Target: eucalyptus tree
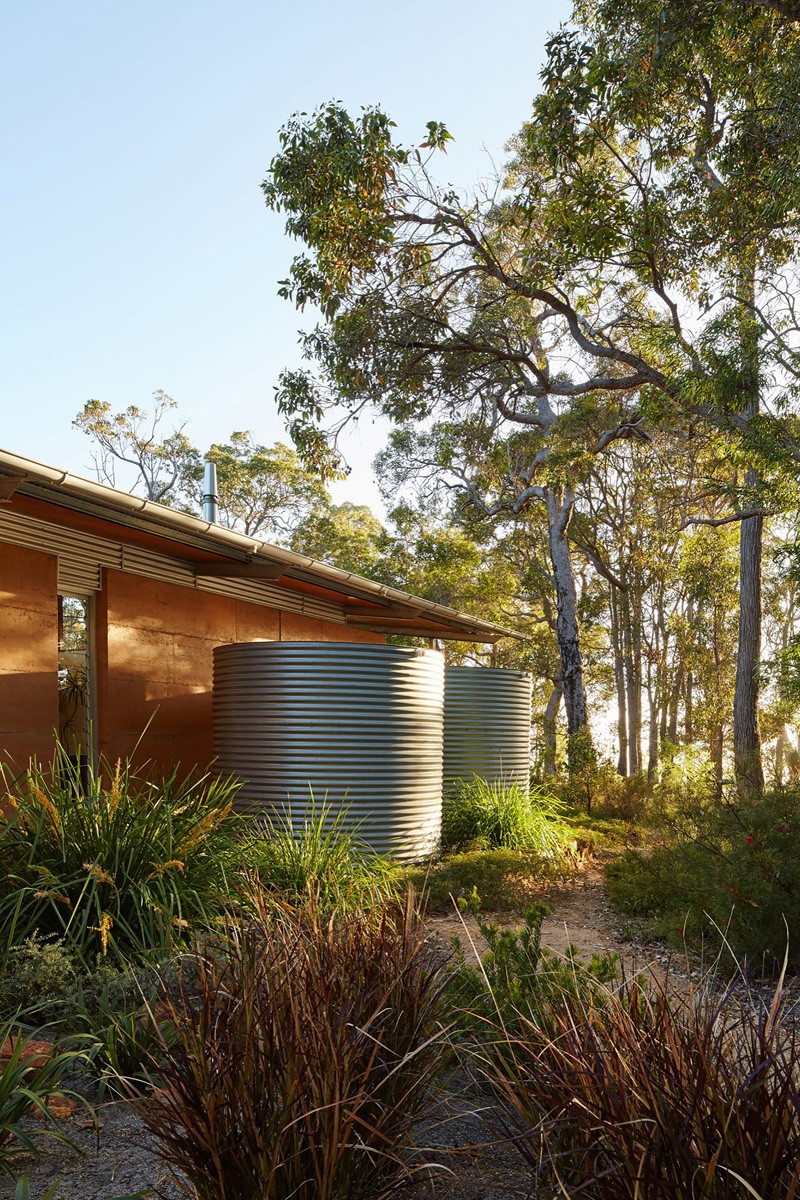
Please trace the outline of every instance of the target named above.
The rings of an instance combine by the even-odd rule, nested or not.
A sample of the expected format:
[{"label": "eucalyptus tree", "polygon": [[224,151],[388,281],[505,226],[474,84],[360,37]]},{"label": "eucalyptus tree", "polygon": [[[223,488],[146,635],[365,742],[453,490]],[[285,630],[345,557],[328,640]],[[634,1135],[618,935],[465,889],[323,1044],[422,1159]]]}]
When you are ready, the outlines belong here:
[{"label": "eucalyptus tree", "polygon": [[346,502],[318,507],[309,513],[294,529],[291,540],[291,549],[343,569],[371,578],[380,579],[383,571],[383,560],[391,537],[382,523],[367,505]]},{"label": "eucalyptus tree", "polygon": [[202,454],[185,433],[189,421],[181,416],[176,400],[158,389],[149,408],[134,405],[115,413],[109,403],[95,399],[88,401],[72,423],[92,439],[97,477],[112,486],[123,485],[151,500],[199,515],[203,496],[204,460],[217,464],[220,524],[252,536],[261,536],[283,543],[290,542],[295,528],[312,514],[327,510],[330,497],[318,477],[304,468],[295,450],[279,442],[271,446],[260,445],[249,431],[233,431],[227,443],[214,443]]},{"label": "eucalyptus tree", "polygon": [[[200,455],[185,433],[187,419],[172,419],[178,408],[177,402],[161,389],[153,392],[151,405],[147,408],[132,404],[122,411],[114,413],[109,403],[98,399],[89,399],[71,424],[90,437],[93,443],[93,462],[98,479],[115,488],[119,480],[133,478],[133,490],[141,489],[146,499],[169,505],[177,502],[188,478],[200,462]],[[172,426],[165,430],[165,422]]]},{"label": "eucalyptus tree", "polygon": [[[758,665],[761,647],[760,579],[762,535],[761,470],[775,460],[798,462],[797,422],[793,410],[798,372],[795,296],[800,189],[795,157],[800,118],[800,30],[786,7],[720,0],[603,0],[576,6],[575,21],[550,40],[542,94],[517,143],[518,170],[528,186],[530,216],[538,225],[543,246],[533,281],[560,294],[577,334],[595,355],[648,377],[643,410],[650,417],[665,405],[736,435],[741,467],[740,604],[734,732],[737,783],[742,792],[759,792],[763,786],[758,727]],[[617,325],[607,323],[608,306],[634,280],[646,291],[646,309],[623,301]],[[592,297],[588,312],[576,303],[581,294]]]},{"label": "eucalyptus tree", "polygon": [[[399,424],[407,456],[424,470],[439,469],[484,517],[515,516],[537,503],[546,514],[552,575],[555,582],[564,701],[571,744],[591,754],[591,740],[568,531],[575,504],[575,478],[581,462],[620,438],[642,436],[638,407],[618,401],[619,381],[587,364],[563,338],[547,300],[531,294],[525,283],[531,246],[502,187],[465,201],[436,187],[419,152],[394,145],[389,118],[370,108],[354,121],[339,105],[329,104],[310,117],[294,116],[281,134],[281,146],[263,186],[268,204],[287,213],[286,229],[305,243],[308,253],[296,258],[281,291],[300,305],[315,303],[325,321],[302,339],[304,352],[315,367],[283,374],[278,399],[296,445],[317,468],[337,469],[336,437],[341,426],[372,406]],[[449,134],[432,123],[427,145],[444,146]],[[320,423],[333,407],[340,411],[327,439]]]},{"label": "eucalyptus tree", "polygon": [[[744,793],[763,787],[758,724],[763,469],[800,460],[800,432],[793,408],[800,365],[794,299],[800,189],[796,167],[800,94],[800,31],[787,5],[718,0],[594,0],[576,5],[574,20],[549,41],[541,93],[518,137],[502,185],[468,200],[434,183],[419,152],[396,145],[388,117],[374,109],[353,120],[336,104],[288,122],[264,187],[268,204],[287,213],[287,230],[306,245],[282,287],[287,298],[319,306],[324,324],[304,336],[304,352],[317,369],[287,373],[278,396],[300,449],[319,461],[328,452],[321,422],[333,405],[346,420],[373,405],[398,422],[458,422],[467,433],[480,427],[501,445],[509,466],[501,483],[486,495],[470,474],[462,485],[484,512],[517,512],[537,500],[547,509],[554,573],[559,583],[560,639],[570,731],[586,728],[586,709],[568,542],[577,461],[676,416],[707,422],[733,437],[742,475],[734,519],[740,520],[740,622],[734,729],[737,782]],[[448,131],[432,121],[424,148],[446,146]]]},{"label": "eucalyptus tree", "polygon": [[[221,523],[254,537],[259,536],[281,544],[289,544],[298,526],[312,515],[325,512],[330,504],[328,493],[318,476],[304,467],[294,449],[280,442],[267,446],[257,442],[250,431],[234,431],[226,443],[213,443],[202,458],[217,465],[217,472]],[[203,488],[203,469],[198,457],[186,472],[186,494],[195,509],[199,509]]]}]

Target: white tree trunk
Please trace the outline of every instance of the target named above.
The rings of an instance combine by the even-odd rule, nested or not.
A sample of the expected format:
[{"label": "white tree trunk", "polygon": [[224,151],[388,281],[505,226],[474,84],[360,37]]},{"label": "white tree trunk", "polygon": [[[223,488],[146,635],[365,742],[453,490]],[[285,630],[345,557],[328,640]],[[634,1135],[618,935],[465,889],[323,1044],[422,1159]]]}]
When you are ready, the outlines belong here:
[{"label": "white tree trunk", "polygon": [[569,737],[588,730],[588,711],[583,672],[575,585],[567,535],[567,530],[576,499],[570,488],[544,488],[547,511],[550,555],[557,596],[557,638],[561,657],[563,694]]}]

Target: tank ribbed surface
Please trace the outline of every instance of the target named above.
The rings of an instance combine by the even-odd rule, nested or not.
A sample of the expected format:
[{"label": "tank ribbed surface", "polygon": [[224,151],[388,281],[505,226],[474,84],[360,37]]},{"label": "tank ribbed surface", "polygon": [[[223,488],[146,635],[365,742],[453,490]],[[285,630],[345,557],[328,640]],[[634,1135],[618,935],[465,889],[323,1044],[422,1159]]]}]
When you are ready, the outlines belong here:
[{"label": "tank ribbed surface", "polygon": [[409,861],[435,851],[441,829],[444,661],[438,652],[381,645],[313,642],[253,642],[217,647],[214,652],[214,750],[221,773],[237,775],[244,783],[239,798],[240,807],[263,807],[269,815],[281,815],[289,804],[294,821],[301,821],[311,806],[310,789],[318,808],[324,800],[334,811],[346,807],[348,820],[375,850]]},{"label": "tank ribbed surface", "polygon": [[531,676],[524,672],[506,669],[471,667],[447,667],[445,671],[444,758],[443,774],[445,790],[477,776],[488,781],[514,781],[527,788],[529,782],[531,722]]}]

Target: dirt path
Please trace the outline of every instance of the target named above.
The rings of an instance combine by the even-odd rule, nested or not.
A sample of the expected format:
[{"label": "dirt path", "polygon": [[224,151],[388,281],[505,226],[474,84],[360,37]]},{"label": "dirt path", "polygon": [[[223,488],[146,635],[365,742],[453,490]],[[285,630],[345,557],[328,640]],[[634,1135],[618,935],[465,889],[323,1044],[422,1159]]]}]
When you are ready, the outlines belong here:
[{"label": "dirt path", "polygon": [[[635,960],[638,968],[643,968],[649,960],[643,950],[623,940],[618,925],[617,917],[605,896],[602,884],[603,861],[596,859],[585,865],[569,884],[548,890],[540,898],[551,910],[542,927],[542,945],[562,955],[569,945],[575,946],[581,957],[590,958],[595,953],[616,953],[628,963]],[[474,963],[486,947],[473,917],[462,918],[455,913],[451,916],[430,916],[427,922],[436,936],[446,941],[458,936],[470,963]],[[522,924],[521,917],[487,913],[486,918],[506,928]]]}]

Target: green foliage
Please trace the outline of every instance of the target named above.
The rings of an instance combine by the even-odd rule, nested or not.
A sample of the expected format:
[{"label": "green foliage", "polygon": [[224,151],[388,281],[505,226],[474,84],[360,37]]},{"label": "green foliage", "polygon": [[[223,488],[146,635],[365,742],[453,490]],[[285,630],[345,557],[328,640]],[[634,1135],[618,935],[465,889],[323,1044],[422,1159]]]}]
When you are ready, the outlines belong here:
[{"label": "green foliage", "polygon": [[282,289],[300,308],[313,299],[328,316],[334,313],[355,272],[367,272],[392,240],[392,220],[386,209],[386,192],[394,178],[395,169],[407,156],[391,144],[392,123],[380,110],[366,107],[354,121],[338,103],[330,102],[310,115],[296,113],[279,134],[281,148],[270,164],[269,175],[262,185],[266,203],[275,210],[287,212],[286,232],[313,248],[316,259],[298,258],[293,264],[291,280],[284,281]]},{"label": "green foliage", "polygon": [[564,810],[558,799],[541,786],[527,787],[516,780],[490,782],[477,777],[470,781],[463,781],[449,790],[444,799],[442,815],[442,845],[445,850],[490,849],[532,850],[543,859],[557,860],[563,851],[563,831],[558,822]]},{"label": "green foliage", "polygon": [[0,1016],[14,1016],[32,1006],[36,1009],[37,1024],[61,1020],[73,1006],[78,975],[78,971],[74,957],[61,938],[53,936],[45,937],[35,931],[19,945],[12,946],[8,953],[5,968],[0,975]]},{"label": "green foliage", "polygon": [[279,442],[272,446],[258,445],[250,431],[233,431],[227,443],[215,443],[202,455],[185,434],[186,419],[166,434],[160,427],[170,413],[177,413],[177,402],[161,390],[154,393],[151,413],[134,405],[123,412],[112,413],[110,403],[90,399],[72,424],[92,438],[96,448],[95,465],[100,479],[116,487],[118,474],[133,468],[136,473],[131,490],[141,487],[148,499],[198,515],[201,511],[205,461],[216,464],[220,524],[252,536],[266,536],[278,542],[289,542],[295,528],[313,513],[328,506],[328,495],[318,478],[303,468],[295,451]]},{"label": "green foliage", "polygon": [[449,985],[450,1000],[461,1013],[461,1021],[484,1041],[488,1026],[498,1022],[505,1031],[519,1027],[521,1021],[532,1021],[542,1028],[550,1024],[553,1012],[576,1002],[598,1001],[604,995],[599,986],[612,982],[618,975],[617,955],[594,955],[588,963],[581,960],[575,947],[570,946],[562,957],[540,946],[542,922],[551,911],[545,904],[537,903],[527,911],[522,929],[502,928],[481,917],[482,900],[474,887],[472,893],[459,901],[460,910],[476,918],[479,932],[488,946],[477,967],[468,966],[459,942],[455,969]]},{"label": "green foliage", "polygon": [[428,912],[452,913],[453,899],[464,898],[476,888],[487,910],[494,912],[524,912],[548,884],[561,877],[568,863],[544,858],[535,852],[522,850],[495,849],[491,850],[474,850],[449,856],[429,864],[398,869],[399,883],[408,882],[423,895]]},{"label": "green foliage", "polygon": [[[34,1153],[37,1148],[23,1120],[32,1111],[48,1117],[47,1100],[64,1094],[62,1085],[68,1072],[82,1056],[80,1051],[59,1049],[53,1045],[52,1052],[43,1053],[44,1044],[24,1035],[15,1020],[0,1022],[0,1044],[3,1048],[3,1056],[0,1062],[0,1174],[15,1175],[14,1157],[22,1150]],[[56,1130],[46,1129],[46,1134],[66,1143],[66,1138]]]},{"label": "green foliage", "polygon": [[[591,774],[590,784],[591,798],[591,812],[594,816],[610,818],[625,822],[639,822],[645,819],[652,807],[653,785],[642,771],[630,776],[620,776],[609,760],[602,760]],[[567,799],[576,791],[571,780],[564,789]]]},{"label": "green foliage", "polygon": [[34,764],[26,775],[6,783],[10,818],[0,829],[0,941],[5,951],[36,933],[57,935],[90,968],[97,954],[150,955],[153,951],[164,953],[191,936],[193,926],[206,920],[225,902],[235,844],[236,819],[229,815],[236,788],[232,782],[197,774],[180,780],[177,767],[169,778],[150,780],[127,763],[76,766],[59,744],[49,772]]},{"label": "green foliage", "polygon": [[177,409],[176,401],[160,389],[154,392],[151,413],[133,404],[123,412],[112,413],[110,404],[96,399],[89,400],[73,422],[74,426],[92,438],[98,449],[96,464],[99,477],[112,486],[116,486],[120,463],[135,465],[138,475],[136,485],[141,485],[147,498],[167,505],[178,503],[182,487],[193,470],[202,470],[199,453],[184,433],[185,421],[165,435],[159,428],[168,414]]},{"label": "green foliage", "polygon": [[411,901],[368,914],[354,910],[330,916],[312,904],[294,908],[274,903],[262,894],[252,897],[253,920],[243,929],[231,929],[218,954],[203,960],[191,988],[179,988],[170,1005],[175,1038],[161,1049],[163,1088],[139,1107],[143,1120],[159,1142],[163,1158],[186,1178],[198,1200],[353,1200],[383,1196],[409,1168],[403,1157],[414,1125],[434,1099],[433,1086],[445,1060],[442,966],[433,965]]},{"label": "green foliage", "polygon": [[537,1183],[552,1184],[563,1197],[584,1196],[600,1200],[676,1200],[687,1196],[711,1200],[740,1200],[746,1194],[760,1199],[789,1200],[796,1195],[800,1132],[800,1105],[798,1039],[779,984],[771,1003],[751,995],[738,1002],[714,980],[687,994],[664,983],[645,988],[639,980],[604,992],[601,1004],[590,994],[574,994],[567,1009],[553,1011],[547,1028],[526,1017],[512,1034],[498,1030],[497,1041],[482,1056],[483,1072],[506,1112],[506,1128]]},{"label": "green foliage", "polygon": [[358,826],[349,818],[347,810],[316,803],[311,795],[311,806],[299,820],[288,807],[282,817],[267,819],[257,830],[241,840],[241,852],[244,863],[257,877],[263,888],[288,903],[299,904],[312,901],[324,909],[362,906],[383,894],[393,894],[396,866],[375,851],[358,835]]},{"label": "green foliage", "polygon": [[[253,537],[257,536],[281,543],[290,542],[295,529],[303,522],[327,506],[328,496],[319,479],[303,468],[294,450],[279,442],[272,446],[258,445],[250,431],[235,431],[226,444],[214,443],[204,455],[204,460],[216,463],[221,524]],[[193,512],[199,512],[202,500],[204,467],[199,458],[187,475],[187,495]]]},{"label": "green foliage", "polygon": [[569,737],[567,743],[567,764],[569,784],[565,797],[570,804],[584,807],[587,813],[591,813],[598,783],[598,765],[596,753],[592,740],[591,731],[587,728],[581,728]]},{"label": "green foliage", "polygon": [[774,965],[782,962],[788,941],[790,960],[796,964],[800,951],[792,936],[800,921],[800,872],[795,845],[800,826],[800,794],[796,789],[767,795],[762,801],[731,798],[720,801],[698,800],[665,817],[661,840],[648,851],[630,851],[607,867],[608,892],[612,901],[628,914],[646,920],[649,931],[677,943],[686,935],[694,941],[704,934],[717,941],[723,931],[736,953]]},{"label": "green foliage", "polygon": [[368,506],[346,502],[315,510],[293,533],[291,548],[297,552],[370,578],[379,578],[382,551],[388,536],[381,523]]},{"label": "green foliage", "polygon": [[130,975],[80,998],[77,1015],[79,1032],[74,1038],[86,1057],[87,1069],[96,1082],[98,1099],[102,1100],[107,1089],[126,1098],[159,1085],[158,1065],[161,1047],[169,1043],[174,1033],[170,1020],[163,1016],[162,981],[151,978],[142,981]]}]

